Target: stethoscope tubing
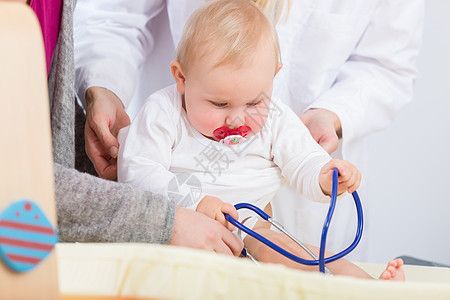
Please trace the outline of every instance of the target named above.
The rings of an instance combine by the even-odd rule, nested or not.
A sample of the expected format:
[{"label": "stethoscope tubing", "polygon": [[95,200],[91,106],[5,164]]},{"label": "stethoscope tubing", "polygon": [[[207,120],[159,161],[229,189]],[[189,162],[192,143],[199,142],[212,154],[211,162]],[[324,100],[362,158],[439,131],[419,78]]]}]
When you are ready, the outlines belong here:
[{"label": "stethoscope tubing", "polygon": [[[314,260],[309,260],[301,258],[285,250],[259,234],[250,229],[233,218],[229,214],[225,214],[225,219],[242,231],[255,238],[286,257],[298,263],[311,266],[318,265],[321,272],[325,272],[325,264],[332,262],[343,257],[353,251],[360,241],[363,233],[363,212],[361,202],[358,194],[356,191],[352,193],[356,208],[358,221],[357,226],[357,230],[353,242],[344,250],[332,256],[325,258],[326,241],[329,228],[336,204],[337,198],[338,176],[338,169],[333,169],[333,180],[332,191],[329,209],[324,223],[321,238],[319,253],[319,258]],[[234,206],[237,210],[245,208],[255,211],[260,217],[267,221],[271,219],[269,215],[259,208],[249,203],[239,203]],[[243,254],[245,255],[245,250]]]}]

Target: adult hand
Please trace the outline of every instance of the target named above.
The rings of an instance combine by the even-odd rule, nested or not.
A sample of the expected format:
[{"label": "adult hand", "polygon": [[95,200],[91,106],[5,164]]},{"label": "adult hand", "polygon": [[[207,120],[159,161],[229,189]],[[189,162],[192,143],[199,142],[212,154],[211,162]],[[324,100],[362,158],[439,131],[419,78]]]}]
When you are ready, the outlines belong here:
[{"label": "adult hand", "polygon": [[104,88],[98,87],[90,87],[86,92],[86,102],[87,106],[86,111],[85,136],[85,146],[87,155],[93,163],[96,170],[100,177],[106,179],[115,179],[117,175],[117,157],[119,145],[117,139],[117,135],[120,129],[130,124],[130,120],[124,109],[123,105],[119,98],[112,92]]},{"label": "adult hand", "polygon": [[330,154],[335,151],[338,147],[339,139],[341,131],[341,124],[338,116],[334,113],[329,110],[318,108],[307,110],[304,114],[300,116],[301,121],[304,123],[309,130],[312,136],[319,144],[326,151]]},{"label": "adult hand", "polygon": [[208,250],[220,253],[239,256],[244,246],[243,241],[238,237],[217,221],[210,218],[200,213],[183,208],[177,207],[176,209],[175,222],[171,239],[169,244],[172,245]]}]

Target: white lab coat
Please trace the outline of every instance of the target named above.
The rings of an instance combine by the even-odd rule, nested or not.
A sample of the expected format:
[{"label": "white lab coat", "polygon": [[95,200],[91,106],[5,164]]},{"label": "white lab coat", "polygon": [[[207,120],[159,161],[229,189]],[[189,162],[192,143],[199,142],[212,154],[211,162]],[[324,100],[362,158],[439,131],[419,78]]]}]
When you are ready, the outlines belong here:
[{"label": "white lab coat", "polygon": [[[411,100],[414,80],[417,74],[415,64],[419,49],[423,24],[424,0],[293,0],[291,10],[287,22],[282,18],[277,25],[282,55],[283,67],[275,79],[274,92],[299,115],[309,108],[323,108],[336,112],[342,124],[343,138],[340,146],[334,156],[346,159],[357,165],[363,174],[363,181],[360,191],[364,209],[369,210],[369,204],[364,196],[366,164],[367,135],[388,126],[398,111]],[[174,49],[180,38],[184,24],[191,12],[207,0],[168,0],[166,9],[163,1],[90,0],[78,0],[75,16],[75,47],[77,90],[82,99],[87,87],[98,85],[112,90],[122,99],[132,118],[148,94],[172,82],[168,64],[174,56]],[[288,189],[283,189],[274,201],[274,217],[305,242],[318,244],[324,219],[328,206],[303,199]],[[339,201],[331,226],[326,249],[337,252],[349,245],[355,232],[355,212],[352,198],[348,197]],[[362,244],[348,257],[354,260],[366,260],[368,238],[363,238]],[[112,16],[112,20],[102,24],[102,19]],[[370,220],[366,220],[365,225],[370,227]],[[94,29],[95,24],[100,28]]]}]

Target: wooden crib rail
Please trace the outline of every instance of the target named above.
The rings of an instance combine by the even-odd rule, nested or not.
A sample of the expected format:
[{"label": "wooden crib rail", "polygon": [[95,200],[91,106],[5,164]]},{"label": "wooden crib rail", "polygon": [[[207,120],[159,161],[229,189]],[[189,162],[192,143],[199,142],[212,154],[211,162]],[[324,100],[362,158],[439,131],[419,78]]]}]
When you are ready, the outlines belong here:
[{"label": "wooden crib rail", "polygon": [[[53,227],[57,226],[54,193],[53,168],[52,159],[48,93],[42,36],[36,16],[27,5],[15,2],[8,2],[0,1],[0,104],[1,110],[0,127],[0,219],[2,212],[14,202],[21,199],[29,199],[38,205]],[[12,271],[4,262],[0,262],[0,299],[59,299],[56,252],[51,250],[50,254],[33,269],[25,272]],[[3,238],[7,243],[17,237]]]}]

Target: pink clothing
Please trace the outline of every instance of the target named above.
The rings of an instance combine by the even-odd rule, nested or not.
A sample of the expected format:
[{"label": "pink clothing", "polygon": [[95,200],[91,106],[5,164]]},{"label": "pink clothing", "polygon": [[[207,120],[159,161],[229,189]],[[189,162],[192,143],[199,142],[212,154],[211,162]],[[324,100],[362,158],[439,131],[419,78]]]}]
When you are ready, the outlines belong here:
[{"label": "pink clothing", "polygon": [[47,72],[47,76],[49,72],[53,55],[56,45],[59,32],[59,28],[61,13],[62,0],[31,0],[30,6],[35,12],[40,23],[41,28],[43,36],[46,58]]}]

